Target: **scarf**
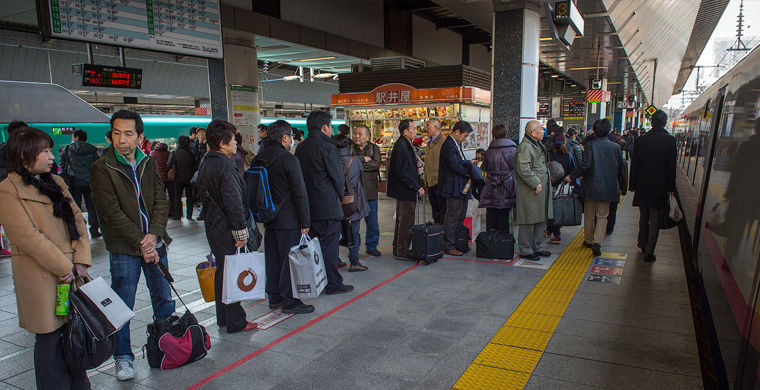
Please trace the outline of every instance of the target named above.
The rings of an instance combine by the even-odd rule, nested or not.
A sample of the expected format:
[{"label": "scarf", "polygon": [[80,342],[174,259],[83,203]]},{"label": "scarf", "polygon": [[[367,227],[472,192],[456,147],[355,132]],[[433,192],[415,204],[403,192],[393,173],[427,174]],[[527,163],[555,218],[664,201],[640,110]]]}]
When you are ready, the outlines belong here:
[{"label": "scarf", "polygon": [[33,186],[41,193],[50,199],[53,205],[53,215],[63,221],[67,229],[71,241],[77,241],[80,237],[80,232],[77,230],[75,217],[69,198],[64,195],[63,191],[53,178],[51,173],[45,173],[40,175],[38,179],[27,170],[16,170],[25,184]]}]

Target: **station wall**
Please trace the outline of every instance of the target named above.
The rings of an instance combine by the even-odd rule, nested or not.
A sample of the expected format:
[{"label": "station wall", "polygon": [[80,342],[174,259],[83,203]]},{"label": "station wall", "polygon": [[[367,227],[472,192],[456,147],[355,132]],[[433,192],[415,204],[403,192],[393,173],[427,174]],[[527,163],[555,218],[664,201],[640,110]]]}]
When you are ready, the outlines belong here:
[{"label": "station wall", "polygon": [[470,47],[470,61],[469,65],[483,71],[490,73],[491,71],[491,53],[483,45],[477,44],[471,44]]},{"label": "station wall", "polygon": [[384,9],[383,0],[280,0],[280,8],[281,18],[285,20],[348,38],[367,43],[380,47],[384,47]]},{"label": "station wall", "polygon": [[436,30],[435,24],[415,15],[412,20],[413,30],[413,57],[415,57],[430,62],[425,66],[436,65],[454,65],[462,63],[462,36],[447,29],[440,29]]}]

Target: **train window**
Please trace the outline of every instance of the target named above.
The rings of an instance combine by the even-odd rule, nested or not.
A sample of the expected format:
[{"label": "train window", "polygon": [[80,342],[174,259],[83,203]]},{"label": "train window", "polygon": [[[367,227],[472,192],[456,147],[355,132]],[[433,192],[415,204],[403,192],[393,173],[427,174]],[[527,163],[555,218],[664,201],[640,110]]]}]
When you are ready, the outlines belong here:
[{"label": "train window", "polygon": [[708,99],[706,104],[704,110],[702,117],[705,118],[710,118],[711,116],[711,109],[710,109],[712,101],[712,97],[711,99]]}]

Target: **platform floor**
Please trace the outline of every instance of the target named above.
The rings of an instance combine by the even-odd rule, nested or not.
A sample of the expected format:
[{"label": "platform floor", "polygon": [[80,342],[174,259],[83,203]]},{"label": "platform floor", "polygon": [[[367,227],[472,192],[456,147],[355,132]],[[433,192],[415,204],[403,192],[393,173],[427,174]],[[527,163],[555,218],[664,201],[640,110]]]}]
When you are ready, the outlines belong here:
[{"label": "platform floor", "polygon": [[[605,240],[603,260],[593,260],[589,249],[580,248],[579,227],[563,227],[563,245],[546,245],[554,256],[539,263],[521,260],[507,262],[476,259],[473,254],[456,259],[447,257],[433,265],[421,266],[391,258],[394,201],[382,198],[380,205],[383,257],[362,260],[371,270],[359,273],[342,272],[346,283],[356,286],[354,293],[321,297],[310,302],[316,306],[315,313],[291,317],[265,330],[230,335],[215,326],[214,307],[202,300],[194,268],[208,250],[202,222],[170,221],[169,230],[174,240],[168,258],[180,294],[212,336],[212,348],[203,360],[171,371],[150,369],[140,350],[146,339],[145,328],[153,315],[144,282],[138,288],[135,318],[131,324],[137,379],[123,383],[116,381],[112,360],[90,373],[93,388],[166,389],[200,388],[249,389],[489,389],[512,388],[553,389],[609,388],[620,389],[693,389],[702,387],[699,363],[678,238],[676,230],[662,231],[654,263],[645,263],[635,244],[638,216],[629,196],[620,207],[615,232]],[[0,259],[0,389],[34,388],[33,353],[34,337],[19,327],[9,259]],[[110,279],[107,258],[102,240],[92,242],[94,264],[90,274]],[[250,321],[270,312],[265,301],[244,302]]]}]

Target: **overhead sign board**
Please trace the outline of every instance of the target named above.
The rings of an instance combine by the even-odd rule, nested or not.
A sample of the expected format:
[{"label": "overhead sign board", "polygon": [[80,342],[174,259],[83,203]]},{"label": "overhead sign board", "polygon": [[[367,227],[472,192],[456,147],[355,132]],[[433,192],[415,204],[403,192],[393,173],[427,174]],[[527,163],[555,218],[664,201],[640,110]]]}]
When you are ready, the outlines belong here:
[{"label": "overhead sign board", "polygon": [[444,102],[467,102],[485,104],[490,104],[490,91],[483,90],[475,87],[461,87],[439,88],[417,89],[406,84],[393,83],[380,86],[369,92],[332,94],[331,99],[331,106],[387,105]]},{"label": "overhead sign board", "polygon": [[88,64],[83,64],[82,68],[83,82],[83,86],[105,87],[116,88],[141,89],[142,77],[142,69],[119,67]]},{"label": "overhead sign board", "polygon": [[556,27],[557,37],[567,45],[571,46],[575,37],[578,36],[582,37],[584,34],[584,21],[583,17],[577,8],[574,1],[568,0],[554,2],[552,19]]},{"label": "overhead sign board", "polygon": [[48,19],[43,25],[44,33],[48,36],[121,46],[132,47],[204,57],[222,58],[221,22],[219,0],[42,0],[42,4],[45,9],[43,13]]}]

